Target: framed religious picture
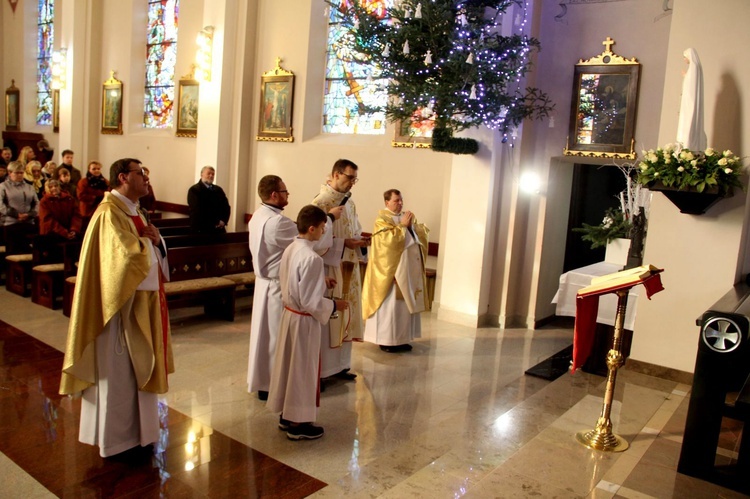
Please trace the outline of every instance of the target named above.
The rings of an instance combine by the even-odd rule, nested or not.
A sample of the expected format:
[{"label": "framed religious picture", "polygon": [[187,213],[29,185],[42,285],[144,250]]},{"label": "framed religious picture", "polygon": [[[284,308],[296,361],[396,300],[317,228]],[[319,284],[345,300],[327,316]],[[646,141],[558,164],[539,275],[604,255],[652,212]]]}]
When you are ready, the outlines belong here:
[{"label": "framed religious picture", "polygon": [[60,89],[53,89],[53,101],[52,124],[54,133],[59,133],[60,106]]},{"label": "framed religious picture", "polygon": [[282,69],[280,65],[281,59],[277,58],[276,69],[263,73],[261,80],[261,94],[258,133],[255,140],[264,141],[293,142],[292,118],[293,104],[294,77],[293,73]]},{"label": "framed religious picture", "polygon": [[5,94],[5,130],[10,131],[20,131],[20,90],[15,85],[15,80],[12,80],[11,86],[6,89]]},{"label": "framed religious picture", "polygon": [[399,120],[395,122],[395,133],[393,141],[391,143],[392,147],[401,148],[425,148],[427,149],[432,147],[432,133],[434,126],[434,117],[422,117],[420,112],[420,116],[416,119],[413,119],[409,121]]},{"label": "framed religious picture", "polygon": [[613,53],[610,48],[615,42],[609,37],[603,43],[606,49],[602,54],[587,60],[579,60],[575,67],[568,140],[564,151],[564,155],[595,157],[618,159],[635,159],[635,129],[640,65],[635,58],[626,59]]},{"label": "framed religious picture", "polygon": [[111,71],[109,79],[104,82],[102,92],[102,123],[101,134],[116,134],[120,135],[123,133],[122,128],[123,90],[123,82],[114,78],[114,71]]},{"label": "framed religious picture", "polygon": [[197,137],[199,104],[199,82],[194,79],[190,76],[179,80],[179,87],[176,125],[176,136],[181,137]]}]

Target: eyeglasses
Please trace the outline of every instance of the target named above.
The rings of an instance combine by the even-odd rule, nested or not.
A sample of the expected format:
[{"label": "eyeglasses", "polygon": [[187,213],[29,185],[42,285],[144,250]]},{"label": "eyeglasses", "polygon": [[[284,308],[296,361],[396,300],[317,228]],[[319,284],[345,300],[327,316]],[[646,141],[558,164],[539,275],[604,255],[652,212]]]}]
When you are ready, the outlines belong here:
[{"label": "eyeglasses", "polygon": [[353,184],[358,182],[359,180],[357,176],[347,174],[342,172],[341,174],[347,177]]},{"label": "eyeglasses", "polygon": [[281,193],[287,193],[288,195],[289,191],[287,190],[279,190],[274,192]]},{"label": "eyeglasses", "polygon": [[142,176],[146,175],[146,174],[143,169],[134,169],[132,170],[128,170],[127,173],[131,173],[132,172]]}]

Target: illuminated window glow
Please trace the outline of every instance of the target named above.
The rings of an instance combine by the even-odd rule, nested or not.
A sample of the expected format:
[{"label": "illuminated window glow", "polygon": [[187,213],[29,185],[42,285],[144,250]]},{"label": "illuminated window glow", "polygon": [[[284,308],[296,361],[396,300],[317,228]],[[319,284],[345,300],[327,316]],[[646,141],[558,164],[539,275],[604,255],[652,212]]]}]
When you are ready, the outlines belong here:
[{"label": "illuminated window glow", "polygon": [[54,0],[38,0],[37,33],[38,54],[37,59],[38,70],[37,75],[37,111],[36,124],[41,125],[52,125],[52,104],[51,84],[52,78],[51,65],[54,37]]},{"label": "illuminated window glow", "polygon": [[148,0],[148,11],[147,46],[145,82],[144,113],[144,128],[167,128],[173,126],[174,81],[177,47],[177,40],[179,5],[179,0]]},{"label": "illuminated window glow", "polygon": [[[346,48],[340,41],[351,35],[350,27],[343,24],[338,9],[330,8],[326,61],[326,74],[323,119],[323,133],[364,134],[385,134],[385,113],[366,114],[365,110],[371,106],[385,106],[387,99],[387,80],[380,78],[380,70],[367,60],[363,60]],[[366,0],[367,8],[376,13],[381,19],[385,18],[388,8],[392,6],[392,0]],[[342,5],[351,0],[341,0]]]}]

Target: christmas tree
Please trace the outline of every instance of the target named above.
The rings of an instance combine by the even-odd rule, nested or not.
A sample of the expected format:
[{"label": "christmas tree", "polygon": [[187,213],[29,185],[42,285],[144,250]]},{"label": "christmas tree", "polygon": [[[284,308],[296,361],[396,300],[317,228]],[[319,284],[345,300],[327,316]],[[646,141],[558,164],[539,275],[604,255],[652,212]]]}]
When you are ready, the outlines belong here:
[{"label": "christmas tree", "polygon": [[327,0],[349,32],[342,42],[362,60],[369,60],[376,68],[377,76],[386,79],[389,101],[384,110],[390,121],[434,119],[433,150],[471,154],[478,151],[478,144],[472,139],[453,139],[454,132],[483,125],[506,132],[529,117],[540,118],[547,115],[553,107],[545,93],[535,88],[522,88],[522,79],[529,69],[529,55],[540,48],[539,41],[522,33],[525,21],[517,22],[518,33],[506,37],[500,33],[504,15],[509,7],[515,4],[523,7],[523,0],[394,0],[392,6],[384,13],[381,3],[364,0]]}]

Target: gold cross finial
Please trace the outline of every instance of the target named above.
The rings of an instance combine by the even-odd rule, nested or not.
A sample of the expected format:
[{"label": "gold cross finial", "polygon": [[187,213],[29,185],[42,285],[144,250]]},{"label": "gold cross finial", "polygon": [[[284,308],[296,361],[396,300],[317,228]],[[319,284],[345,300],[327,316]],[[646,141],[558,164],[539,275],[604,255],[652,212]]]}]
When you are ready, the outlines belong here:
[{"label": "gold cross finial", "polygon": [[605,51],[607,52],[611,52],[611,48],[614,43],[615,45],[615,41],[608,36],[604,42],[601,43],[605,46]]},{"label": "gold cross finial", "polygon": [[277,57],[276,60],[276,69],[281,69],[280,62],[281,64],[282,59],[279,57]]}]

